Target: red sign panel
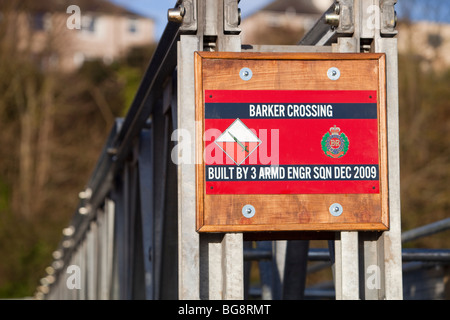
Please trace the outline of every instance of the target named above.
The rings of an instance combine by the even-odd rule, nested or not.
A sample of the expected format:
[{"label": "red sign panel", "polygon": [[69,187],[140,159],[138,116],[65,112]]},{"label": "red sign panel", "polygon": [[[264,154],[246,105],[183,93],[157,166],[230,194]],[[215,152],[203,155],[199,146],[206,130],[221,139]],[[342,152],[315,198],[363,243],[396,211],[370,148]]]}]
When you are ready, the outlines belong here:
[{"label": "red sign panel", "polygon": [[380,194],[380,182],[377,91],[323,91],[237,90],[206,90],[204,105],[204,133],[205,191],[207,195],[246,194]]}]

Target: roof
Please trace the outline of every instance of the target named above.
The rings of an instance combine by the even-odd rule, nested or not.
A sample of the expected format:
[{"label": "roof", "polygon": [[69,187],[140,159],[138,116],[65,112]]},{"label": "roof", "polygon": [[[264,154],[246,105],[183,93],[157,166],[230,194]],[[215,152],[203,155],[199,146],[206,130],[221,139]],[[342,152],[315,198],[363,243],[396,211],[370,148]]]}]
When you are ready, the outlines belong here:
[{"label": "roof", "polygon": [[116,14],[134,16],[141,16],[138,14],[106,0],[47,0],[43,1],[31,0],[0,0],[0,10],[6,10],[4,9],[35,12],[61,12],[66,13],[67,8],[71,5],[78,5],[82,12],[95,12],[107,14]]},{"label": "roof", "polygon": [[329,8],[334,1],[332,0],[275,0],[262,9],[262,11],[283,12],[294,12],[300,14],[322,14],[325,10]]}]

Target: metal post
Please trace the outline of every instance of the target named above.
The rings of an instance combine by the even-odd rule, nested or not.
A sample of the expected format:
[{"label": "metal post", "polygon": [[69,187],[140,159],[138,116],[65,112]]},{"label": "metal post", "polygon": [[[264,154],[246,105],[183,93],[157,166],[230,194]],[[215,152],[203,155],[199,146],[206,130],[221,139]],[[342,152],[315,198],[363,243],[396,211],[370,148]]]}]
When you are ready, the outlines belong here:
[{"label": "metal post", "polygon": [[[372,51],[386,54],[386,80],[388,145],[389,199],[390,223],[390,230],[381,234],[376,244],[378,262],[376,272],[380,271],[380,280],[381,284],[378,290],[378,294],[372,294],[372,298],[395,300],[403,299],[401,231],[400,177],[399,117],[398,71],[398,52],[397,39],[392,37],[396,35],[395,24],[395,13],[394,6],[397,0],[377,0],[372,3],[366,3],[365,10],[369,13],[376,13],[378,18],[371,21],[372,25],[366,23],[373,33],[373,42],[371,46]],[[366,292],[370,291],[369,283],[366,284]],[[376,12],[371,11],[370,8],[377,8]],[[366,265],[366,274],[370,265]]]},{"label": "metal post", "polygon": [[[339,300],[358,300],[360,292],[359,289],[359,266],[358,261],[359,257],[358,252],[358,232],[342,232],[336,235],[336,240],[334,246],[334,253],[335,253],[333,269],[335,285],[336,299]],[[358,52],[359,50],[359,41],[357,28],[352,25],[352,26],[348,28],[355,30],[354,37],[338,38],[337,44],[333,45],[333,52],[345,53]],[[347,0],[344,5],[351,8],[349,11],[355,10],[353,4]],[[355,22],[360,15],[355,14],[354,20]],[[345,20],[349,26],[350,25],[350,21]]]},{"label": "metal post", "polygon": [[[177,149],[179,159],[178,168],[178,236],[179,258],[179,299],[243,299],[243,239],[241,234],[205,235],[199,236],[195,230],[196,204],[195,199],[195,166],[194,162],[195,148],[193,142],[188,148],[185,142],[183,150]],[[177,113],[179,137],[177,141],[188,139],[192,142],[195,137],[195,127],[194,52],[201,50],[240,51],[240,39],[237,26],[238,20],[237,0],[201,0],[197,1],[185,0],[181,2],[184,14],[178,50],[178,104]]]},{"label": "metal post", "polygon": [[[179,299],[185,300],[200,299],[200,277],[199,260],[200,252],[199,235],[195,231],[195,216],[196,212],[195,199],[195,165],[192,158],[194,154],[193,150],[181,150],[178,144],[178,149],[174,150],[179,158],[178,169],[178,263]],[[194,139],[195,126],[194,61],[194,56],[193,52],[200,50],[200,39],[192,35],[181,35],[178,47],[178,107],[177,111],[178,121],[178,142],[182,139]],[[188,155],[188,161],[181,160]]]},{"label": "metal post", "polygon": [[[386,53],[387,102],[388,152],[390,230],[381,234],[375,233],[361,233],[357,234],[341,233],[340,240],[336,242],[336,262],[335,267],[336,295],[338,299],[352,298],[357,299],[402,299],[402,275],[400,209],[399,138],[398,115],[398,77],[397,40],[392,37],[396,34],[395,26],[391,25],[395,16],[394,6],[397,1],[369,0],[342,1],[341,5],[352,6],[353,16],[353,33],[351,37],[339,38],[333,49],[337,52],[381,52]],[[359,277],[359,286],[355,289],[355,281]],[[360,259],[359,270],[355,265]],[[346,263],[343,259],[349,259]],[[346,293],[351,293],[350,297]]]},{"label": "metal post", "polygon": [[398,300],[403,299],[402,269],[401,250],[402,252],[401,237],[401,214],[400,191],[400,168],[399,123],[398,80],[398,63],[397,38],[378,38],[376,45],[376,51],[386,53],[387,92],[388,124],[388,145],[389,197],[390,223],[390,231],[383,233],[382,240],[379,244],[379,248],[384,251],[384,258],[382,261],[384,264],[385,281],[384,285],[385,289],[385,299],[394,300]]}]

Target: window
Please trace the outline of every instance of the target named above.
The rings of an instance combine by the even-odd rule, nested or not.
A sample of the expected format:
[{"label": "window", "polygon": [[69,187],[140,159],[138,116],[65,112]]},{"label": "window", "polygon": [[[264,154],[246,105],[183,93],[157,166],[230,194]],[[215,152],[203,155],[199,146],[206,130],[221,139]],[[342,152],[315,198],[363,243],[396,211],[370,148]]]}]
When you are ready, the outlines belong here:
[{"label": "window", "polygon": [[46,24],[46,15],[43,13],[35,13],[37,14],[33,14],[31,18],[32,29],[36,31],[41,31],[45,30]]},{"label": "window", "polygon": [[96,25],[97,19],[95,16],[91,16],[87,15],[86,16],[82,16],[81,25],[81,29],[86,32],[89,33],[95,33],[96,29]]},{"label": "window", "polygon": [[50,30],[52,25],[51,16],[49,13],[36,13],[31,15],[30,22],[32,30],[37,31],[45,31]]},{"label": "window", "polygon": [[134,33],[138,32],[138,20],[135,18],[129,18],[128,23],[128,30],[130,33]]}]

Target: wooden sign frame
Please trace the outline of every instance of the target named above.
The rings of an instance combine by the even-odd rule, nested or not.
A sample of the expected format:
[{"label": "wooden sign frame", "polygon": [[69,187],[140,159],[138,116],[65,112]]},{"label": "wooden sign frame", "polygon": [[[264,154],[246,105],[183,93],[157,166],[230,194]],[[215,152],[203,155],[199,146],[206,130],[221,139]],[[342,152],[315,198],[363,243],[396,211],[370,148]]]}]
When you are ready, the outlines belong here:
[{"label": "wooden sign frame", "polygon": [[[288,231],[382,231],[389,230],[387,148],[385,55],[368,53],[361,54],[331,53],[243,53],[195,52],[196,131],[196,182],[197,232],[265,232]],[[347,193],[339,190],[339,182],[323,183],[324,187],[328,185],[332,188],[325,193],[315,192],[298,193],[292,192],[271,194],[269,190],[263,194],[241,192],[217,194],[209,194],[206,186],[205,159],[205,145],[212,142],[205,141],[205,118],[206,92],[221,93],[227,99],[226,91],[244,97],[246,93],[270,92],[280,96],[277,92],[317,92],[325,95],[338,96],[345,92],[373,92],[376,96],[376,137],[378,144],[377,189],[376,193],[361,191]],[[357,182],[344,184],[351,190],[361,183]],[[243,149],[248,149],[233,136]],[[254,186],[264,186],[264,182],[260,182]],[[292,188],[296,189],[296,184],[291,182]],[[245,209],[245,205],[250,205],[250,209]],[[340,211],[335,215],[332,210]],[[233,186],[231,181],[227,186]],[[244,214],[248,210],[249,215]]]}]

